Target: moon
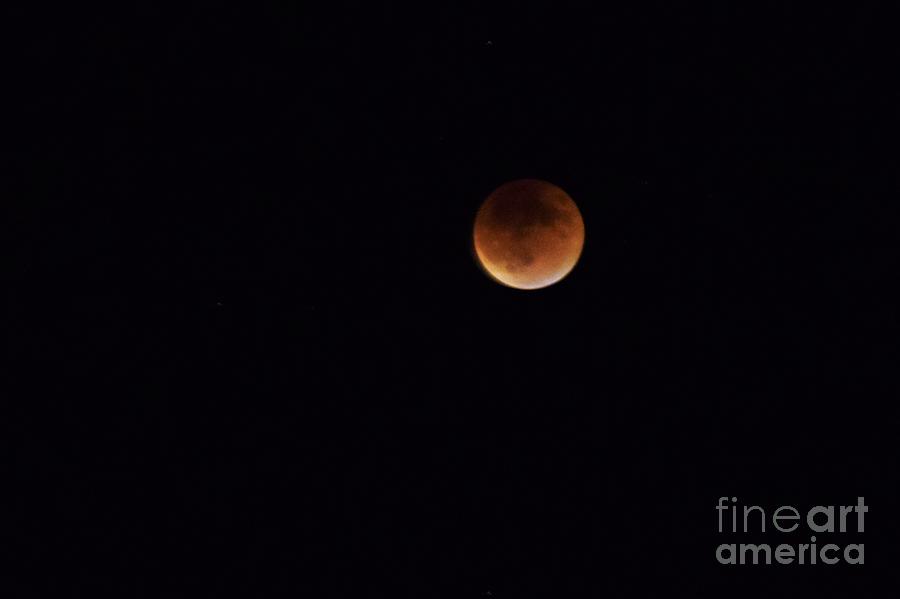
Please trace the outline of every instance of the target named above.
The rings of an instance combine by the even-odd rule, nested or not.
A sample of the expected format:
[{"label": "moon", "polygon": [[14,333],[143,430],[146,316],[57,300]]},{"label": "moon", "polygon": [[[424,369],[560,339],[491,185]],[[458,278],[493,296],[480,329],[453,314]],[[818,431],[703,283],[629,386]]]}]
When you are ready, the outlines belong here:
[{"label": "moon", "polygon": [[576,204],[566,192],[551,183],[535,179],[522,179],[505,183],[488,196],[479,209],[474,223],[473,240],[476,257],[485,272],[497,282],[516,289],[531,290],[543,288],[558,282],[570,273],[578,261],[583,248],[585,233],[584,222]]}]

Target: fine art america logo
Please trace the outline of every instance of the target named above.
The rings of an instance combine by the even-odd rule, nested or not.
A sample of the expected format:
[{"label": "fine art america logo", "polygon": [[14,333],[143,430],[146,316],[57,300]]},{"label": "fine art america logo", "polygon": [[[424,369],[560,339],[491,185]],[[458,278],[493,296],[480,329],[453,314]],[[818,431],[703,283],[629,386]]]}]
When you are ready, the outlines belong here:
[{"label": "fine art america logo", "polygon": [[[783,506],[767,511],[759,506],[738,506],[737,498],[720,497],[716,508],[718,515],[718,533],[723,534],[758,534],[795,533],[801,526],[801,521],[809,530],[810,537],[807,543],[789,544],[722,543],[716,550],[717,561],[722,564],[794,564],[864,564],[864,543],[842,543],[825,541],[842,541],[847,538],[840,533],[863,533],[865,529],[865,515],[868,511],[864,497],[857,497],[857,505],[843,506],[814,506],[801,517],[801,512],[791,506]],[[816,535],[829,535],[820,539]]]}]

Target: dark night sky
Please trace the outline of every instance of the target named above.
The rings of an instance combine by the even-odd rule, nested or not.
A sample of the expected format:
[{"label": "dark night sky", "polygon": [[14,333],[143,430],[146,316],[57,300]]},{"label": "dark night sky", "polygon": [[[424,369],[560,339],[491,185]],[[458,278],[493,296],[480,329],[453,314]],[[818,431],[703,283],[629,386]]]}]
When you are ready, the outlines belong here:
[{"label": "dark night sky", "polygon": [[[26,100],[12,169],[26,201],[9,206],[13,260],[7,270],[8,337],[37,373],[11,412],[24,481],[13,494],[18,553],[31,565],[20,596],[64,596],[76,589],[113,590],[121,596],[188,597],[225,595],[347,597],[641,597],[873,596],[884,583],[896,585],[896,456],[898,223],[896,48],[880,9],[807,12],[782,1],[754,8],[637,5],[575,10],[549,5],[305,8],[270,2],[244,7],[119,8],[116,12],[45,15],[16,55]],[[566,189],[582,210],[588,236],[580,263],[565,281],[540,292],[520,292],[493,284],[475,265],[468,245],[478,204],[499,184],[521,177],[544,178]],[[869,503],[866,566],[720,566],[715,562],[717,498],[732,495],[763,506]]]}]

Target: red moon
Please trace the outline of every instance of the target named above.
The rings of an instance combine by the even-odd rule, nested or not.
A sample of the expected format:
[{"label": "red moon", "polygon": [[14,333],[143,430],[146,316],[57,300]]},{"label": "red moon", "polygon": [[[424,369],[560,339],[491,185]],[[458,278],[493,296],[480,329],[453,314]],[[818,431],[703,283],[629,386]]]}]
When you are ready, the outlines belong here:
[{"label": "red moon", "polygon": [[523,179],[506,183],[494,191],[483,203],[476,216],[473,234],[474,249],[478,260],[487,274],[501,284],[518,289],[531,290],[546,287],[563,279],[574,267],[580,257],[584,242],[585,232],[583,220],[575,203],[564,190],[548,182],[534,179]]}]

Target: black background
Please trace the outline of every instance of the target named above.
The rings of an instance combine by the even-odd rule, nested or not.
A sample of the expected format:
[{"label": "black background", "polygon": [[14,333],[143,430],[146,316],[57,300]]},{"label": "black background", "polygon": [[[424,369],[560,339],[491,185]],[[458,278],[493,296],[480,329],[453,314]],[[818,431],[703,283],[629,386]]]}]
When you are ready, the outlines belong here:
[{"label": "black background", "polygon": [[[638,4],[571,9],[548,4],[303,7],[287,3],[162,9],[149,5],[92,14],[79,7],[40,16],[17,53],[27,105],[15,117],[26,126],[11,163],[25,201],[11,204],[8,339],[38,367],[11,418],[25,480],[14,492],[14,523],[26,533],[11,548],[29,562],[21,596],[107,589],[128,596],[506,597],[870,596],[885,583],[896,586],[896,486],[897,232],[896,51],[882,8],[806,11],[781,1],[745,10],[723,3],[702,7]],[[523,177],[551,180],[576,199],[586,222],[587,240],[580,263],[566,280],[540,292],[521,292],[496,285],[480,272],[470,253],[472,219],[481,201],[500,183]],[[837,542],[866,542],[865,566],[722,566],[716,563],[716,502],[721,495],[764,506],[869,503],[867,531]],[[730,542],[765,542],[766,537],[738,534]]]}]

